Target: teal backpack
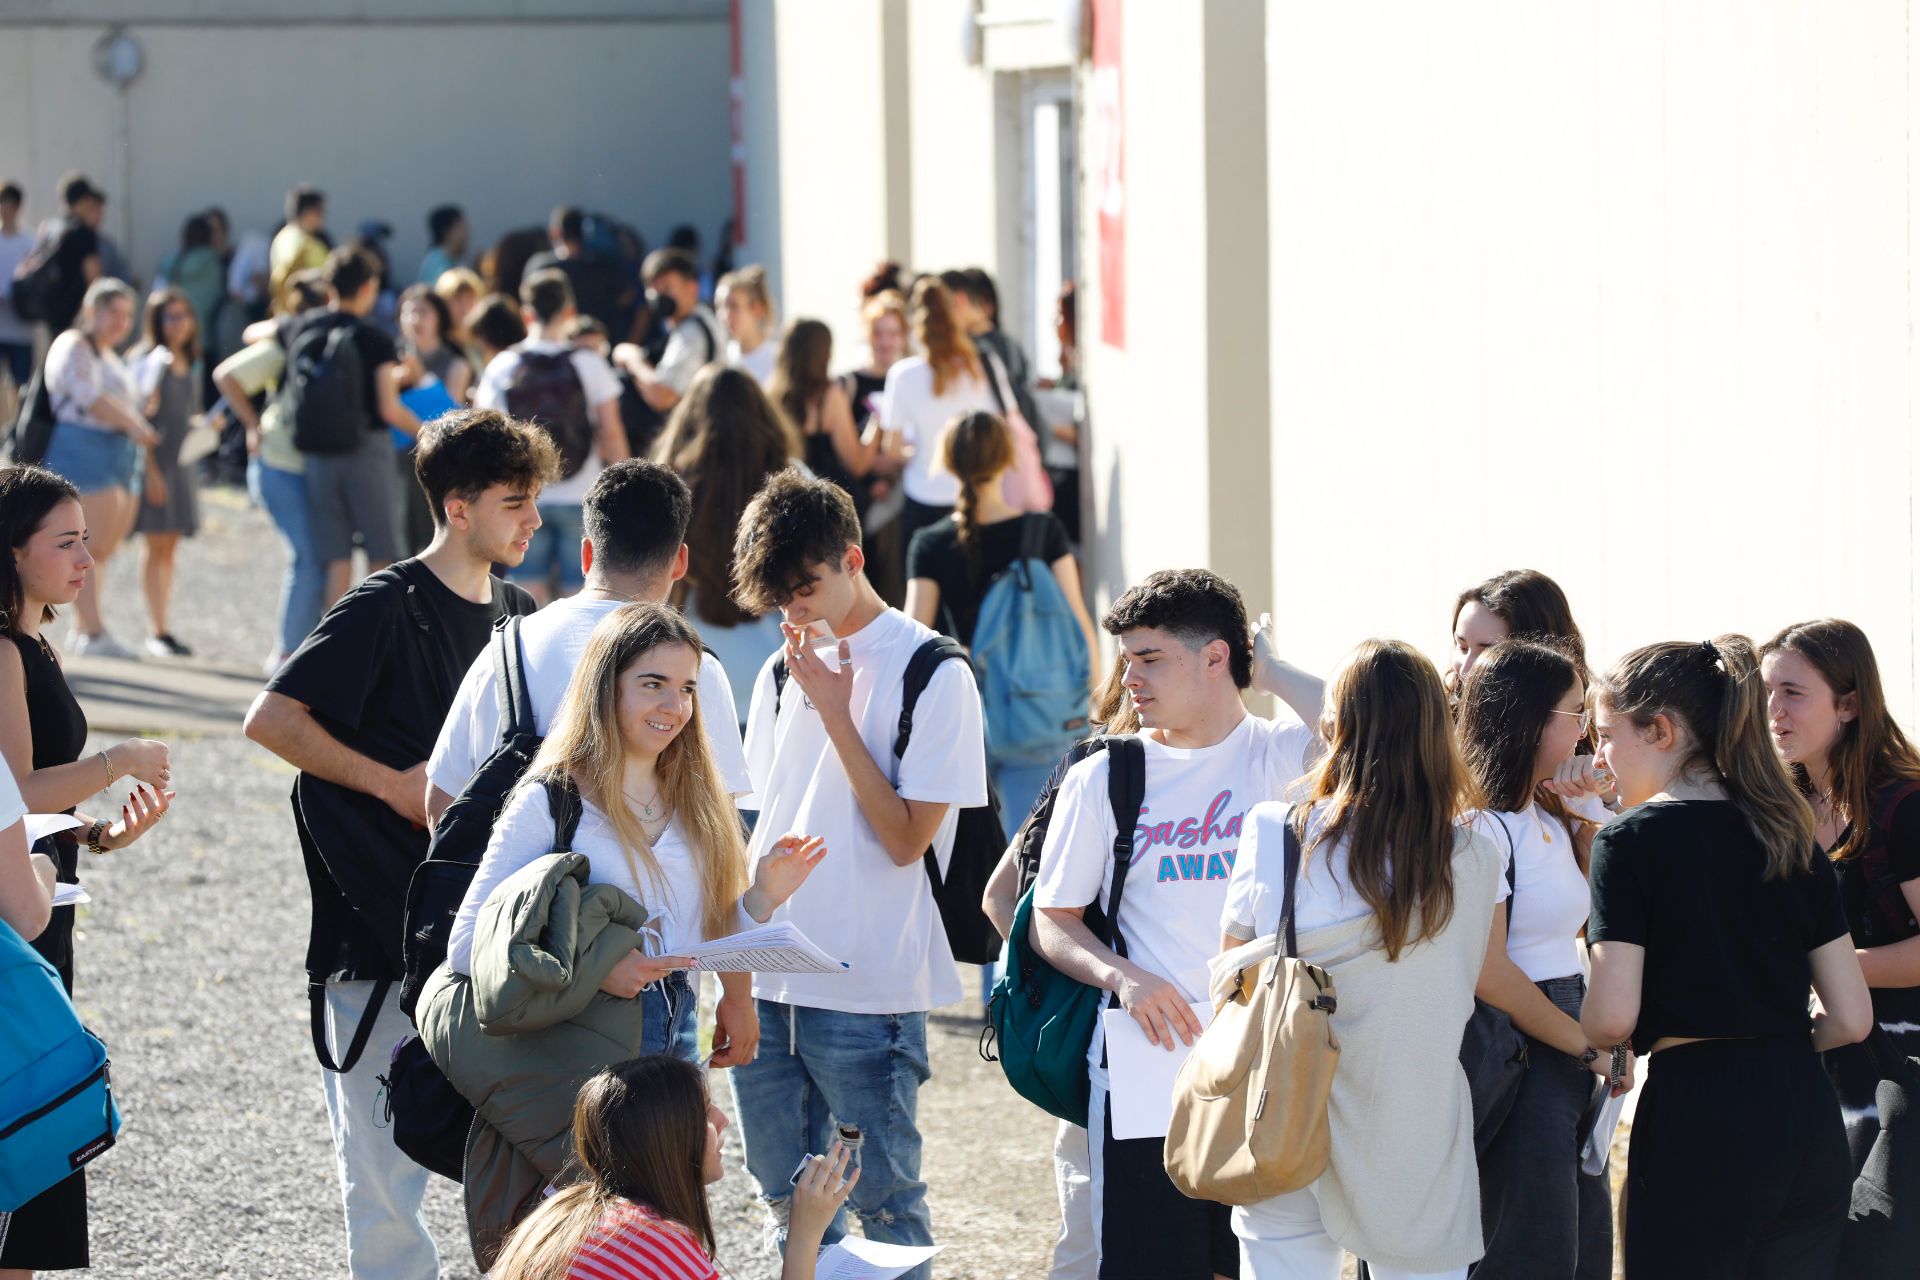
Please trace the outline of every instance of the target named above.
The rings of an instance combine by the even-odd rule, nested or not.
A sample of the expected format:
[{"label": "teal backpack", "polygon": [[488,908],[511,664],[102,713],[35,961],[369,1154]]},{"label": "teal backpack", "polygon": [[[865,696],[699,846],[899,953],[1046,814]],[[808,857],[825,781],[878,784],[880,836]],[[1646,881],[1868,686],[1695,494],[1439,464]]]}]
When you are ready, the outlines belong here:
[{"label": "teal backpack", "polygon": [[[1029,934],[1034,908],[1031,884],[1020,895],[1007,944],[1005,971],[989,997],[989,1027],[983,1032],[980,1053],[989,1061],[998,1061],[1015,1092],[1051,1114],[1086,1128],[1090,1097],[1087,1057],[1094,1028],[1110,993],[1059,973],[1033,949]],[[1108,791],[1116,826],[1112,883],[1103,914],[1098,903],[1090,904],[1084,920],[1097,938],[1123,956],[1126,947],[1114,926],[1134,848],[1134,834],[1144,797],[1146,752],[1137,736],[1098,738],[1075,749],[1064,765],[1104,748],[1109,754]],[[1016,840],[1023,847],[1037,847],[1051,818],[1062,768],[1050,782]]]},{"label": "teal backpack", "polygon": [[1085,637],[1066,597],[1043,556],[1047,516],[1024,515],[1019,556],[993,578],[982,595],[971,643],[972,660],[978,672],[989,758],[1003,763],[1042,764],[1056,760],[1086,733],[1090,664]]},{"label": "teal backpack", "polygon": [[112,1093],[106,1047],[83,1027],[55,969],[9,925],[0,920],[0,1213],[12,1212],[77,1171],[113,1145],[122,1121]]}]

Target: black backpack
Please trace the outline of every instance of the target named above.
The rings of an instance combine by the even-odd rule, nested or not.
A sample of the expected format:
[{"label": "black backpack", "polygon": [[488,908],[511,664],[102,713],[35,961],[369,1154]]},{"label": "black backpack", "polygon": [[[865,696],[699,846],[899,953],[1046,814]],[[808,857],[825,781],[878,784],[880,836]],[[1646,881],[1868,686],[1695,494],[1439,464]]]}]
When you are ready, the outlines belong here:
[{"label": "black backpack", "polygon": [[536,423],[549,435],[560,454],[562,480],[576,474],[583,468],[593,448],[593,428],[583,383],[573,363],[572,352],[541,352],[518,350],[518,359],[503,391],[507,409],[512,416]]},{"label": "black backpack", "polygon": [[[989,776],[987,804],[959,810],[953,848],[944,877],[940,872],[935,851],[929,846],[922,859],[954,958],[965,963],[989,964],[999,956],[1002,939],[982,907],[987,883],[1007,847],[997,796]],[[967,650],[951,637],[937,636],[924,642],[911,656],[903,681],[903,699],[893,751],[896,759],[903,758],[911,736],[915,706],[941,664],[951,659],[968,660]],[[783,655],[773,668],[776,719],[788,674]]]},{"label": "black backpack", "polygon": [[359,448],[373,425],[371,407],[366,403],[367,374],[355,336],[357,321],[344,316],[340,320],[321,319],[302,327],[287,354],[286,370],[280,393],[283,409],[293,429],[293,444],[302,453],[325,455],[347,454]]},{"label": "black backpack", "polygon": [[25,322],[46,321],[60,310],[61,294],[72,290],[66,287],[58,252],[63,238],[65,222],[48,229],[52,232],[40,237],[26,256],[16,266],[9,282],[9,299],[16,315]]},{"label": "black backpack", "polygon": [[[386,1114],[397,1148],[425,1169],[462,1183],[465,1151],[476,1113],[475,1108],[452,1084],[434,1062],[417,1034],[395,1047],[385,1076]],[[569,851],[582,812],[579,794],[570,779],[544,784],[555,825],[553,852]],[[447,931],[478,863],[465,867],[465,879],[446,916]],[[461,800],[509,748],[503,745],[462,792]],[[418,997],[417,983],[410,996],[402,995],[410,1018]],[[439,960],[444,963],[447,933],[438,935]]]},{"label": "black backpack", "polygon": [[401,1006],[412,1019],[424,982],[446,958],[453,921],[481,862],[496,821],[542,745],[525,679],[520,634],[521,617],[513,616],[496,625],[491,645],[498,701],[503,713],[502,740],[443,814],[432,835],[426,859],[415,868],[407,890],[402,941]]},{"label": "black backpack", "polygon": [[21,395],[18,414],[9,431],[6,453],[12,463],[38,465],[43,462],[57,421],[46,382],[46,370],[44,360],[35,370]]}]

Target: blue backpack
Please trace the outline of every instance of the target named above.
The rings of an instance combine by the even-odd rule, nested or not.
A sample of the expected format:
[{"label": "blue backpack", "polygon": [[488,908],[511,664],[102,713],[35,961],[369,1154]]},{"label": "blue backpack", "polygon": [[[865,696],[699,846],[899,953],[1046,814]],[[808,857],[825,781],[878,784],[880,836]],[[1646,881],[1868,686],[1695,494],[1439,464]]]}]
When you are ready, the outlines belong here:
[{"label": "blue backpack", "polygon": [[1052,763],[1087,732],[1090,665],[1084,634],[1043,554],[1044,517],[1024,516],[1019,557],[993,578],[982,598],[973,635],[972,656],[979,677],[988,752],[994,761],[1031,764]]},{"label": "blue backpack", "polygon": [[0,920],[0,1212],[12,1212],[81,1168],[113,1145],[122,1121],[112,1093],[106,1047],[83,1027],[54,968],[9,925]]}]

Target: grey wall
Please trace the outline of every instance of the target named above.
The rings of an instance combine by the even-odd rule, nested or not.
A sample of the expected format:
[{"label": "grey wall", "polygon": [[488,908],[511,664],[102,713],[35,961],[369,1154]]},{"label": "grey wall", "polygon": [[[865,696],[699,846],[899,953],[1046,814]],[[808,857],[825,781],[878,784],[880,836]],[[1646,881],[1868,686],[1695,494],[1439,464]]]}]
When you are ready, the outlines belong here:
[{"label": "grey wall", "polygon": [[[145,0],[141,3],[12,0],[0,9],[0,171],[27,185],[32,219],[52,211],[56,176],[70,167],[83,168],[111,194],[107,223],[143,276],[174,243],[183,217],[213,202],[226,206],[240,229],[268,229],[278,220],[285,190],[299,180],[325,189],[336,236],[375,216],[393,224],[396,268],[409,275],[426,247],[425,210],[447,200],[467,207],[476,249],[511,227],[540,224],[554,203],[573,202],[622,216],[657,245],[675,222],[693,221],[710,243],[730,208],[726,0],[582,0],[538,5],[507,0],[313,0],[298,7],[255,0]],[[145,70],[128,92],[124,123],[113,90],[92,72],[93,45],[115,22],[123,22],[145,51]]]}]

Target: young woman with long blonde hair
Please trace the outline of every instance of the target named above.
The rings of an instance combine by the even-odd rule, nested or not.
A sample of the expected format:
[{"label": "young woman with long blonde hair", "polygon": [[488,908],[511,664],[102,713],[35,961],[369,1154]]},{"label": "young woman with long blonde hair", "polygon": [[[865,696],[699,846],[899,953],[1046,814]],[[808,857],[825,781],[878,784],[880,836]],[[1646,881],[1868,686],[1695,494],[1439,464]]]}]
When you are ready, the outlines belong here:
[{"label": "young woman with long blonde hair", "polygon": [[[644,1042],[647,1050],[693,1057],[695,1004],[684,952],[689,946],[763,922],[793,893],[825,852],[822,841],[791,835],[781,839],[748,885],[742,828],[727,785],[714,760],[696,698],[702,649],[699,634],[674,608],[638,602],[613,611],[595,630],[543,746],[498,822],[450,936],[449,962],[456,972],[471,973],[473,930],[488,895],[515,871],[554,849],[555,828],[546,783],[569,784],[578,791],[582,811],[570,851],[589,857],[591,882],[617,884],[651,912],[658,941],[653,955],[634,951],[602,987],[616,997],[645,999]],[[758,1034],[745,974],[722,975],[723,998],[741,1012],[724,1020],[738,1060],[749,1059]]]},{"label": "young woman with long blonde hair", "polygon": [[914,533],[949,513],[958,497],[958,480],[936,468],[941,431],[957,416],[973,411],[998,412],[998,404],[988,381],[990,375],[975,346],[957,320],[950,295],[937,277],[926,277],[914,285],[909,313],[920,352],[902,359],[889,370],[883,395],[882,422],[889,434],[889,447],[904,460],[902,481],[906,502],[900,518],[902,545],[910,547]]},{"label": "young woman with long blonde hair", "polygon": [[[577,1179],[551,1196],[515,1230],[489,1273],[498,1280],[720,1280],[714,1264],[716,1241],[706,1188],[722,1178],[721,1137],[729,1122],[712,1100],[697,1067],[667,1056],[647,1056],[621,1062],[586,1081],[573,1110]],[[836,1142],[829,1151],[810,1161],[794,1183],[781,1280],[813,1280],[817,1254],[826,1228],[860,1176],[847,1149]]]}]

